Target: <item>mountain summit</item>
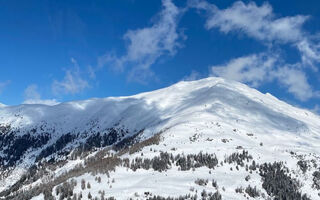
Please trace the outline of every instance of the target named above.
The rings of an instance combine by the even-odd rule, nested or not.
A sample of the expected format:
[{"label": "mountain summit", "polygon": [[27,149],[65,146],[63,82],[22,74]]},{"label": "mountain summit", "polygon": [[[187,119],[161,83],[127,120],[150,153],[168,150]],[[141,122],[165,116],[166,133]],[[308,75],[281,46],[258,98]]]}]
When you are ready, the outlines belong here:
[{"label": "mountain summit", "polygon": [[25,105],[0,107],[0,198],[9,199],[82,199],[113,199],[280,199],[320,199],[320,117],[309,111],[294,107],[268,94],[264,94],[243,84],[220,78],[207,78],[198,81],[180,82],[169,87],[128,97],[114,97],[62,103],[53,106],[41,105]]}]

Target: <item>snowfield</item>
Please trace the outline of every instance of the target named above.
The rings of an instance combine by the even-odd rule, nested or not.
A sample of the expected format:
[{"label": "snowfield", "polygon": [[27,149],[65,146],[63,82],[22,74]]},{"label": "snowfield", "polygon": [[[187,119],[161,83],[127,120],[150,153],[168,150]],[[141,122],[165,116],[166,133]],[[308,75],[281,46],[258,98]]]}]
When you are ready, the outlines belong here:
[{"label": "snowfield", "polygon": [[[72,192],[77,195],[82,194],[82,199],[89,199],[89,196],[100,198],[103,191],[104,196],[119,199],[148,199],[155,195],[166,197],[176,197],[189,194],[201,197],[203,191],[221,194],[222,199],[232,200],[241,199],[274,199],[277,194],[268,192],[263,186],[264,181],[259,170],[247,170],[245,165],[251,165],[253,160],[258,164],[281,162],[288,170],[288,176],[299,182],[299,193],[306,194],[309,199],[320,199],[315,172],[320,170],[320,117],[312,112],[292,106],[269,94],[264,94],[243,84],[220,78],[208,78],[196,81],[180,82],[167,88],[127,97],[114,97],[62,103],[54,106],[38,105],[0,106],[0,127],[10,127],[16,138],[29,134],[35,138],[43,134],[50,134],[44,144],[26,149],[18,160],[12,160],[5,150],[11,148],[13,142],[5,144],[0,140],[0,155],[4,166],[11,161],[16,165],[3,169],[0,184],[0,192],[10,189],[34,163],[54,159],[63,163],[53,169],[49,170],[39,179],[34,182],[23,182],[23,186],[14,192],[26,191],[30,186],[34,187],[63,175],[77,166],[86,166],[85,158],[71,159],[69,153],[88,141],[92,135],[106,133],[108,136],[110,130],[116,130],[117,136],[114,145],[127,138],[134,137],[134,142],[143,142],[159,134],[159,143],[144,145],[137,151],[120,153],[116,150],[109,150],[120,159],[127,159],[131,162],[137,158],[152,159],[164,151],[175,156],[201,153],[215,154],[219,162],[213,169],[203,166],[188,170],[182,170],[175,162],[162,172],[151,168],[134,170],[123,165],[118,165],[108,173],[84,173],[67,178],[66,182],[77,181]],[[54,148],[54,153],[37,160],[37,156],[45,149],[57,143],[61,137],[69,134],[73,137],[60,148]],[[247,151],[252,158],[244,161],[244,167],[235,162],[224,162],[232,153]],[[244,191],[240,193],[235,190],[241,188],[245,189],[250,185],[260,192],[259,196],[252,197]],[[87,155],[93,157],[100,151],[105,150],[114,144],[98,146]],[[52,195],[58,199],[61,198],[61,192],[56,193],[57,187],[64,185],[60,183],[52,187]],[[209,180],[204,186],[196,183],[197,179]],[[0,134],[4,137],[10,133],[0,129]],[[46,199],[42,193],[32,199]],[[86,181],[86,187],[81,188],[81,180]],[[307,164],[306,171],[302,166],[299,162]],[[212,185],[213,179],[217,183],[216,187]],[[135,146],[129,143],[128,147]],[[87,187],[88,181],[91,188]]]}]

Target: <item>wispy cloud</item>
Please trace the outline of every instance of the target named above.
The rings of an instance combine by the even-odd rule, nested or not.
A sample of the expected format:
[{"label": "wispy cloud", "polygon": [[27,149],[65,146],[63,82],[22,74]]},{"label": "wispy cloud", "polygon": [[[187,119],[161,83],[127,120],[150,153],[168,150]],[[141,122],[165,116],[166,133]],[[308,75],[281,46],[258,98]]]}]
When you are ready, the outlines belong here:
[{"label": "wispy cloud", "polygon": [[4,90],[8,85],[9,85],[11,81],[7,80],[9,81],[0,82],[0,95]]},{"label": "wispy cloud", "polygon": [[319,114],[320,114],[320,106],[319,105],[315,105],[313,109],[312,110],[314,113]]},{"label": "wispy cloud", "polygon": [[199,71],[192,70],[190,74],[186,76],[181,80],[186,81],[192,81],[200,79],[204,77],[201,73],[197,72]]},{"label": "wispy cloud", "polygon": [[95,79],[96,77],[96,73],[95,69],[91,66],[88,66],[88,70],[89,78],[91,79]]},{"label": "wispy cloud", "polygon": [[272,71],[276,61],[276,56],[270,56],[266,54],[255,54],[251,55],[238,58],[233,59],[223,65],[215,66],[211,66],[211,76],[218,76],[223,77],[241,82],[244,82],[254,87],[258,87],[264,82],[266,78],[270,77],[270,71]]},{"label": "wispy cloud", "polygon": [[220,76],[250,84],[252,86],[257,87],[266,82],[275,80],[289,92],[293,94],[299,100],[304,101],[314,97],[319,97],[319,92],[314,90],[308,82],[308,78],[306,74],[302,69],[307,66],[310,67],[317,73],[318,70],[315,64],[320,62],[320,45],[318,41],[319,38],[310,34],[303,29],[303,25],[309,18],[309,16],[299,15],[283,17],[278,17],[274,14],[271,4],[265,3],[260,6],[253,2],[246,4],[239,0],[226,9],[220,9],[215,5],[203,0],[189,0],[189,6],[206,12],[207,16],[205,27],[210,30],[215,28],[226,34],[233,33],[246,35],[259,41],[266,45],[271,49],[275,46],[280,46],[286,44],[296,49],[300,54],[301,60],[294,64],[287,64],[282,57],[271,50],[258,54],[254,54],[233,59],[222,65],[211,67],[211,75],[216,76]]},{"label": "wispy cloud", "polygon": [[72,69],[69,69],[65,71],[65,75],[63,79],[64,80],[57,81],[59,80],[54,80],[52,84],[52,90],[55,95],[68,94],[77,94],[90,87],[88,81],[84,78],[83,77],[80,71],[77,61],[73,58],[71,58],[71,61],[74,65]]},{"label": "wispy cloud", "polygon": [[38,91],[38,86],[36,84],[32,84],[27,87],[24,92],[24,96],[25,100],[24,100],[23,104],[38,104],[51,105],[55,105],[59,103],[54,99],[42,99],[40,93]]},{"label": "wispy cloud", "polygon": [[313,90],[311,85],[308,82],[306,74],[300,69],[290,67],[288,64],[287,66],[278,69],[278,70],[274,71],[272,75],[278,80],[278,82],[288,89],[288,92],[292,93],[296,98],[302,101],[305,101],[313,97],[318,97],[318,92]]},{"label": "wispy cloud", "polygon": [[241,33],[270,45],[276,43],[285,44],[289,44],[296,48],[300,53],[303,66],[311,66],[315,71],[316,69],[314,64],[320,61],[320,45],[317,40],[318,38],[311,35],[303,29],[303,24],[311,17],[303,15],[299,15],[283,17],[279,17],[274,13],[271,4],[265,3],[260,6],[253,2],[246,4],[241,1],[238,1],[228,8],[224,9],[220,9],[213,4],[211,4],[205,1],[194,0],[189,3],[190,6],[207,12],[207,18],[205,27],[209,30],[215,28],[226,34],[232,32]]},{"label": "wispy cloud", "polygon": [[129,30],[124,36],[124,40],[126,40],[128,45],[126,47],[126,54],[119,57],[114,54],[106,54],[98,59],[98,66],[103,66],[108,63],[119,71],[123,71],[125,67],[130,66],[132,67],[129,73],[129,80],[143,81],[147,78],[153,75],[153,74],[150,68],[162,55],[174,55],[179,47],[181,47],[179,40],[183,36],[177,32],[177,22],[182,11],[177,7],[174,4],[171,0],[162,0],[163,10],[158,15],[152,26],[134,30]]},{"label": "wispy cloud", "polygon": [[[315,63],[320,63],[320,43],[317,43],[317,39],[314,39],[314,37],[310,37],[312,38],[307,38],[298,42],[296,45],[301,53],[301,55],[302,63],[307,66],[311,66],[314,71],[318,71],[317,67],[316,67]],[[311,42],[312,40],[316,40],[315,42]]]},{"label": "wispy cloud", "polygon": [[199,8],[204,9],[208,11],[208,17],[206,23],[206,29],[219,28],[220,32],[228,33],[232,31],[240,31],[246,34],[259,40],[283,42],[293,42],[300,41],[303,37],[304,34],[301,28],[303,24],[308,18],[308,16],[299,15],[295,16],[276,18],[273,12],[272,8],[270,4],[266,3],[260,6],[258,6],[253,2],[246,4],[240,1],[234,3],[231,7],[221,10],[214,5],[209,5],[208,3],[202,2],[201,7],[197,6]]},{"label": "wispy cloud", "polygon": [[223,65],[213,66],[210,68],[211,72],[210,76],[218,76],[234,80],[248,84],[254,87],[258,87],[266,82],[277,81],[281,87],[286,88],[288,92],[294,95],[298,100],[305,101],[313,97],[319,97],[318,91],[314,91],[311,85],[308,83],[307,76],[302,70],[299,65],[290,65],[285,63],[277,56],[271,53],[260,53],[233,59]]}]

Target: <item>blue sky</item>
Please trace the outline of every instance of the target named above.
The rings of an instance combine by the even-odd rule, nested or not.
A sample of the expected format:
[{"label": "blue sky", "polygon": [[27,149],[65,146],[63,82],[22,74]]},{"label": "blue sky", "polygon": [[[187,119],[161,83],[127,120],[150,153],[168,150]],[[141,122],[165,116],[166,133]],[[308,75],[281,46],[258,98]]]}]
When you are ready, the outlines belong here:
[{"label": "blue sky", "polygon": [[194,0],[187,1],[171,0],[126,0],[66,1],[32,0],[28,1],[0,0],[0,70],[0,102],[9,105],[15,105],[23,103],[36,103],[53,104],[66,101],[85,99],[94,97],[123,96],[165,87],[182,80],[194,80],[211,76],[219,76],[245,83],[263,92],[268,92],[281,99],[295,105],[317,111],[320,104],[320,2],[316,0],[304,2],[299,0],[265,1]]}]

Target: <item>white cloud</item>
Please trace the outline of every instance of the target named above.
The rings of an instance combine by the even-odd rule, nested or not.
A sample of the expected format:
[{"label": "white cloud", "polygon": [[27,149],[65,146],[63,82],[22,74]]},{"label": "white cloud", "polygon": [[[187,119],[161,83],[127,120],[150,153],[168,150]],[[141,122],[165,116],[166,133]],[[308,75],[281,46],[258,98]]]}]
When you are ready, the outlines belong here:
[{"label": "white cloud", "polygon": [[271,4],[265,3],[260,6],[253,2],[246,4],[241,1],[237,1],[231,6],[225,9],[220,9],[213,4],[210,4],[205,1],[195,0],[190,2],[190,6],[207,12],[207,19],[205,27],[208,29],[218,28],[222,32],[226,34],[232,32],[245,34],[250,37],[271,45],[275,43],[284,44],[288,44],[296,48],[300,53],[303,66],[310,66],[316,71],[315,64],[320,62],[320,47],[319,42],[315,41],[312,36],[303,30],[303,25],[309,18],[309,16],[301,15],[282,17],[278,17],[274,14]]},{"label": "white cloud", "polygon": [[216,66],[211,66],[211,76],[218,76],[246,83],[254,87],[257,87],[268,78],[270,72],[273,68],[277,59],[276,56],[269,56],[265,54],[253,54],[253,55],[241,57],[239,58],[233,59],[224,65]]},{"label": "white cloud", "polygon": [[164,0],[163,2],[164,10],[161,12],[159,21],[151,27],[135,30],[130,30],[125,34],[124,38],[129,41],[130,45],[128,46],[128,50],[126,58],[131,61],[137,61],[141,62],[142,68],[148,68],[149,64],[154,62],[154,60],[162,54],[166,52],[170,54],[174,54],[178,45],[177,41],[178,37],[178,34],[176,30],[176,23],[179,12],[179,9],[169,0]]},{"label": "white cloud", "polygon": [[124,67],[123,64],[124,57],[120,58],[118,58],[114,52],[112,52],[103,55],[99,57],[98,56],[97,63],[97,68],[96,70],[103,68],[106,64],[111,64],[111,67],[113,70],[122,72],[124,70],[123,67]]},{"label": "white cloud", "polygon": [[[200,10],[204,10],[207,14],[207,18],[205,26],[208,30],[215,28],[226,34],[231,32],[239,34],[244,34],[261,42],[269,47],[269,51],[263,53],[246,56],[234,59],[223,65],[211,67],[211,75],[216,76],[220,76],[246,83],[252,86],[257,87],[267,82],[276,81],[299,100],[304,101],[314,97],[320,97],[319,92],[314,90],[308,82],[308,78],[305,72],[302,71],[304,66],[309,66],[317,73],[317,69],[315,63],[320,63],[320,51],[319,38],[312,35],[303,30],[303,25],[309,18],[309,16],[300,15],[281,17],[274,14],[271,4],[265,3],[260,6],[253,2],[246,4],[239,0],[226,9],[220,9],[215,5],[203,0],[189,0],[189,6]],[[273,52],[271,52],[274,46],[280,47],[283,44],[287,44],[297,49],[300,54],[301,60],[294,64],[288,64],[278,55]]]},{"label": "white cloud", "polygon": [[6,87],[10,84],[10,83],[9,79],[8,81],[2,82],[0,82],[0,95]]},{"label": "white cloud", "polygon": [[59,104],[59,102],[54,99],[30,99],[26,100],[22,103],[25,104],[38,104],[47,105],[51,106]]},{"label": "white cloud", "polygon": [[319,63],[320,63],[320,46],[319,44],[310,42],[308,39],[306,39],[299,41],[296,45],[300,52],[302,52],[301,55],[302,63],[305,65],[310,66],[316,71],[318,70],[315,66],[314,62]]},{"label": "white cloud", "polygon": [[320,114],[320,106],[316,104],[312,110],[312,112],[317,113],[315,114]]},{"label": "white cloud", "polygon": [[240,1],[234,3],[231,7],[223,10],[222,11],[215,7],[214,11],[211,8],[211,14],[207,20],[206,24],[206,28],[210,29],[213,28],[219,28],[221,32],[228,33],[234,31],[241,31],[251,37],[255,38],[259,40],[273,41],[286,42],[295,42],[301,40],[303,36],[303,33],[301,29],[302,24],[308,19],[308,16],[304,16],[300,15],[289,17],[275,18],[272,8],[268,3],[265,3],[259,7],[253,2],[246,4]]},{"label": "white cloud", "polygon": [[63,80],[60,81],[54,80],[52,84],[52,89],[53,93],[57,95],[64,94],[75,94],[79,93],[88,88],[89,88],[89,84],[87,80],[84,79],[81,75],[81,73],[78,65],[75,59],[71,57],[71,61],[74,65],[74,69],[69,69],[65,71],[65,75],[63,79]]},{"label": "white cloud", "polygon": [[292,93],[296,98],[302,101],[305,101],[313,97],[317,96],[317,92],[313,91],[312,87],[311,86],[308,82],[306,74],[302,71],[298,69],[292,68],[286,66],[281,68],[280,68],[273,73],[273,76],[282,84],[286,87],[288,88],[288,92]]},{"label": "white cloud", "polygon": [[197,80],[203,77],[200,73],[194,70],[193,69],[190,75],[189,73],[189,75],[184,77],[182,80],[187,81],[192,81]]},{"label": "white cloud", "polygon": [[38,86],[34,84],[31,85],[30,85],[25,89],[24,93],[25,99],[40,99],[41,97],[38,91]]},{"label": "white cloud", "polygon": [[88,66],[88,72],[89,76],[91,79],[95,79],[96,77],[96,73],[95,69],[91,66]]},{"label": "white cloud", "polygon": [[103,66],[107,63],[111,63],[111,65],[121,72],[125,66],[132,66],[131,72],[129,74],[129,79],[144,79],[152,75],[150,68],[156,61],[160,57],[164,55],[174,55],[180,46],[178,41],[181,35],[177,31],[177,22],[181,11],[175,6],[171,0],[162,0],[163,10],[160,12],[152,26],[135,30],[129,30],[124,36],[124,38],[127,42],[127,51],[125,55],[118,57],[112,54],[107,54],[98,59],[98,66]]},{"label": "white cloud", "polygon": [[318,97],[318,92],[313,90],[312,86],[308,82],[306,74],[302,71],[300,65],[292,65],[284,64],[277,56],[270,54],[263,53],[259,54],[255,54],[234,59],[223,65],[213,66],[210,68],[211,72],[211,76],[218,76],[248,84],[254,87],[257,87],[267,82],[276,81],[283,87],[287,89],[288,92],[292,94],[298,99],[302,101],[305,101],[313,97]]},{"label": "white cloud", "polygon": [[55,100],[56,99],[41,99],[41,96],[39,92],[38,91],[38,86],[34,84],[30,85],[25,89],[24,94],[25,99],[23,103],[24,104],[38,104],[51,105],[55,105],[60,103]]}]

